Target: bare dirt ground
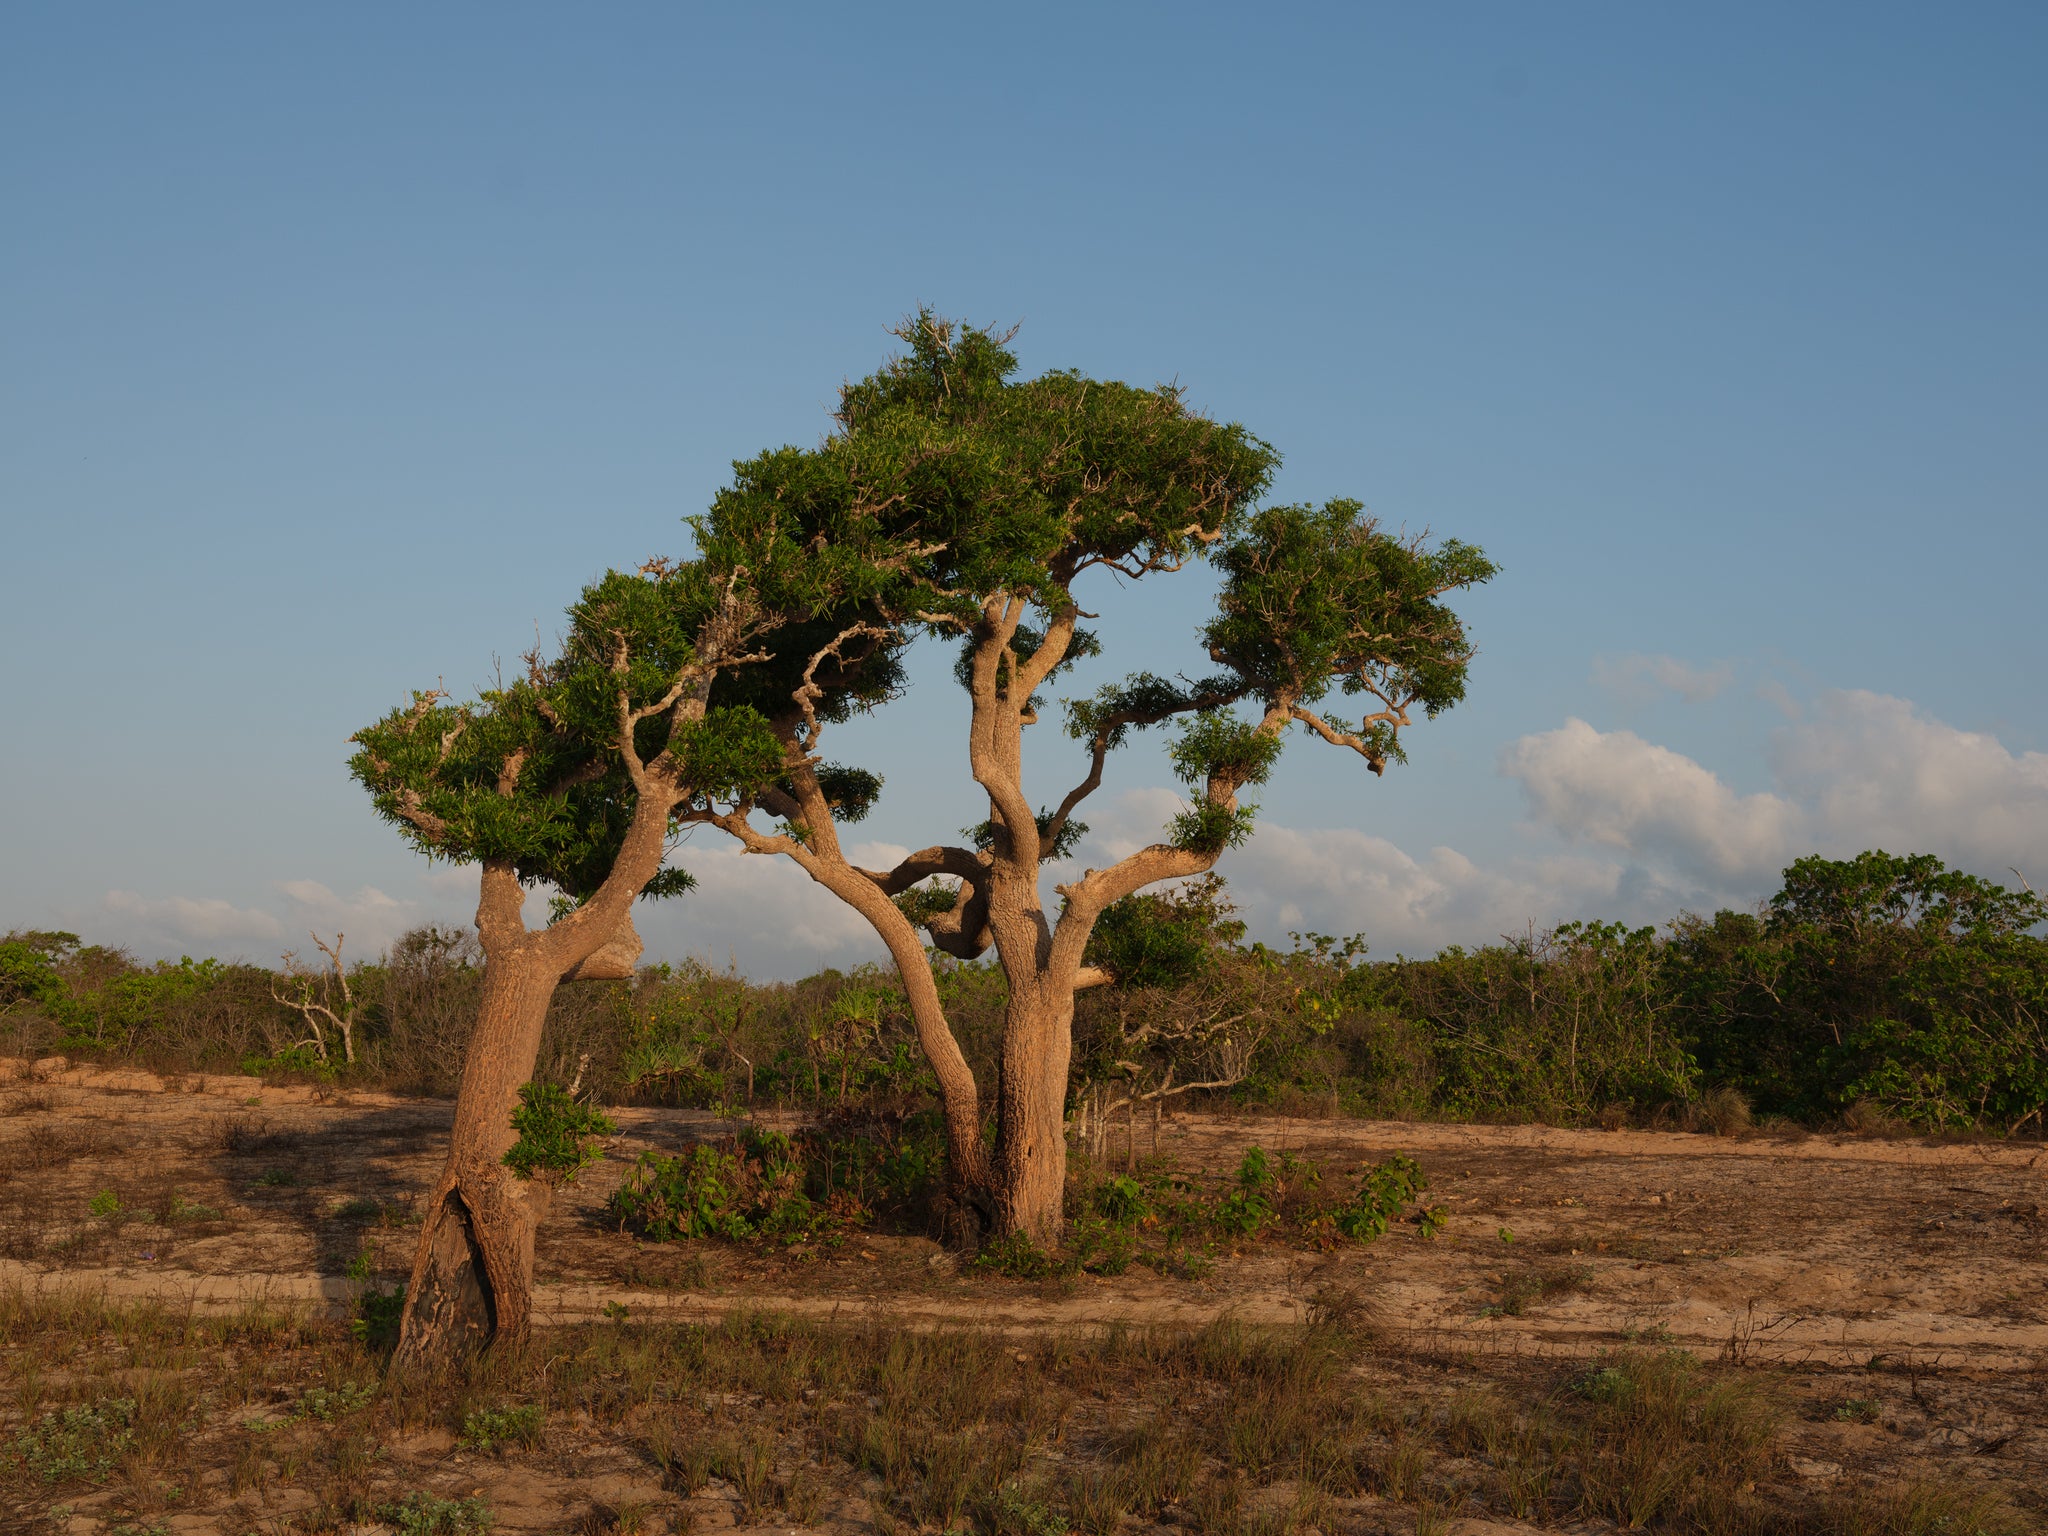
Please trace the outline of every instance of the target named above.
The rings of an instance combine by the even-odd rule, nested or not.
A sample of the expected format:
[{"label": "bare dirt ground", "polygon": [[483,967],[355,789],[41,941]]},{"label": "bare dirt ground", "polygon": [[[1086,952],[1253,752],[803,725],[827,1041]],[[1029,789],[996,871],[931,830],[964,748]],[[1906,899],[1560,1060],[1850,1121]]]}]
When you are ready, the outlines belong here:
[{"label": "bare dirt ground", "polygon": [[[1373,1357],[1392,1389],[1440,1390],[1460,1374],[1533,1375],[1629,1345],[1669,1346],[1761,1373],[1791,1413],[1786,1467],[1811,1480],[1942,1472],[1996,1485],[2048,1527],[2037,1489],[2048,1486],[2048,1243],[2039,1146],[1819,1136],[1741,1136],[1186,1116],[1138,1133],[1138,1152],[1190,1169],[1225,1170],[1253,1143],[1343,1168],[1399,1150],[1419,1159],[1449,1220],[1433,1242],[1403,1228],[1372,1245],[1322,1253],[1262,1243],[1222,1256],[1207,1279],[1183,1282],[1143,1269],[1033,1283],[966,1273],[933,1241],[876,1235],[781,1253],[708,1244],[644,1245],[605,1221],[604,1201],[643,1148],[675,1149],[723,1128],[701,1113],[626,1108],[603,1160],[563,1193],[539,1243],[539,1317],[549,1325],[612,1317],[689,1322],[764,1311],[913,1328],[1003,1329],[1019,1336],[1108,1325],[1196,1325],[1229,1314],[1251,1323],[1298,1324],[1333,1293],[1362,1297],[1397,1348]],[[262,1300],[340,1308],[362,1285],[345,1272],[362,1255],[387,1285],[404,1278],[414,1238],[407,1213],[438,1169],[451,1110],[447,1103],[268,1086],[243,1078],[175,1079],[0,1061],[0,1289],[79,1290],[215,1309]],[[655,1479],[628,1460],[549,1474],[459,1452],[445,1434],[414,1446],[422,1476],[485,1491],[503,1529],[555,1529],[575,1496],[622,1498]],[[699,1526],[727,1523],[714,1499],[695,1513]],[[163,1530],[224,1530],[218,1523],[168,1524]]]}]

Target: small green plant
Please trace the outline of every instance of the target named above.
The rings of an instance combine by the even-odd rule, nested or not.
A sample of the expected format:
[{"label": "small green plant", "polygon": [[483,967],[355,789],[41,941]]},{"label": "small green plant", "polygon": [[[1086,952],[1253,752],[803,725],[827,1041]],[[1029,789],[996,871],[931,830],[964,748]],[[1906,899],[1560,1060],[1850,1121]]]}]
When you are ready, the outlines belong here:
[{"label": "small green plant", "polygon": [[974,1258],[971,1268],[982,1273],[1001,1274],[1023,1279],[1044,1279],[1061,1272],[1063,1267],[1056,1257],[1037,1247],[1026,1233],[1015,1233],[989,1243]]},{"label": "small green plant", "polygon": [[1072,1260],[1081,1268],[1091,1273],[1113,1275],[1124,1273],[1139,1250],[1136,1235],[1125,1226],[1097,1218],[1084,1217],[1076,1222],[1069,1236]]},{"label": "small green plant", "polygon": [[1214,1261],[1208,1254],[1181,1243],[1170,1243],[1160,1251],[1141,1256],[1141,1261],[1163,1275],[1180,1280],[1200,1280],[1207,1277],[1214,1269]]},{"label": "small green plant", "polygon": [[329,1219],[342,1220],[375,1219],[383,1215],[383,1206],[372,1198],[358,1196],[340,1202],[328,1212]]},{"label": "small green plant", "polygon": [[[795,1241],[815,1236],[821,1228],[843,1226],[850,1220],[813,1201],[804,1189],[808,1171],[803,1153],[788,1135],[749,1126],[737,1137],[719,1145],[697,1144],[675,1158],[647,1151],[609,1204],[622,1225],[654,1241],[714,1237],[736,1242],[757,1235]],[[875,1170],[887,1181],[890,1176],[887,1160]]]},{"label": "small green plant", "polygon": [[1875,1400],[1864,1398],[1851,1398],[1836,1408],[1833,1417],[1837,1422],[1875,1423],[1879,1418],[1880,1406]]},{"label": "small green plant", "polygon": [[1144,1188],[1137,1179],[1129,1175],[1118,1175],[1105,1182],[1096,1192],[1097,1209],[1109,1220],[1119,1225],[1130,1225],[1150,1214],[1151,1207],[1145,1196]]},{"label": "small green plant", "polygon": [[1418,1163],[1402,1154],[1395,1154],[1362,1170],[1352,1199],[1331,1214],[1338,1231],[1355,1241],[1369,1242],[1384,1234],[1389,1224],[1428,1184]]},{"label": "small green plant", "polygon": [[463,1445],[478,1452],[489,1453],[514,1445],[530,1450],[539,1447],[545,1410],[537,1403],[509,1407],[479,1409],[468,1414],[464,1419],[460,1439]]},{"label": "small green plant", "polygon": [[299,1183],[296,1174],[286,1169],[270,1168],[259,1173],[253,1182],[256,1186],[274,1188],[292,1187]]},{"label": "small green plant", "polygon": [[577,1102],[558,1084],[531,1082],[520,1087],[521,1106],[512,1113],[512,1125],[520,1137],[502,1159],[521,1178],[532,1178],[536,1172],[546,1171],[568,1182],[599,1155],[587,1139],[614,1134],[617,1126],[604,1114]]},{"label": "small green plant", "polygon": [[77,1406],[43,1415],[35,1424],[24,1427],[11,1446],[29,1472],[48,1482],[80,1478],[101,1482],[132,1444],[136,1405],[134,1399],[108,1399],[90,1406]]},{"label": "small green plant", "polygon": [[402,1288],[388,1293],[366,1288],[356,1299],[355,1312],[348,1325],[351,1336],[366,1349],[374,1353],[386,1351],[396,1346],[405,1300],[405,1292]]},{"label": "small green plant", "polygon": [[455,1500],[415,1492],[398,1503],[380,1507],[378,1512],[381,1518],[393,1524],[403,1536],[467,1536],[487,1530],[492,1521],[488,1506],[476,1497]]},{"label": "small green plant", "polygon": [[122,1214],[123,1206],[116,1192],[110,1189],[104,1189],[97,1192],[88,1203],[88,1214],[95,1219],[111,1222]]},{"label": "small green plant", "polygon": [[346,1383],[338,1387],[314,1386],[301,1394],[292,1416],[297,1419],[313,1419],[327,1424],[360,1410],[375,1396],[376,1387],[368,1383]]},{"label": "small green plant", "polygon": [[1256,1145],[1247,1149],[1238,1169],[1238,1187],[1218,1204],[1213,1218],[1217,1226],[1228,1232],[1243,1236],[1252,1235],[1273,1218],[1273,1209],[1268,1193],[1277,1182],[1264,1150]]}]

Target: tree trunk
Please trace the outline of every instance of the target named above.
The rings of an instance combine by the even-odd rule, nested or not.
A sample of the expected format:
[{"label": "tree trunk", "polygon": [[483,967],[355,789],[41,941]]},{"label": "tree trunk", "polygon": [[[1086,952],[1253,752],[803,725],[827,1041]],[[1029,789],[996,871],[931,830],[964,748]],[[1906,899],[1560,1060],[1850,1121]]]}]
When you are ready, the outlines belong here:
[{"label": "tree trunk", "polygon": [[1072,998],[1034,989],[1013,987],[1005,1018],[998,1100],[998,1137],[994,1163],[994,1218],[997,1237],[1022,1235],[1041,1248],[1057,1248],[1064,1235],[1063,1199],[1066,1173],[1065,1098],[1071,1049]]},{"label": "tree trunk", "polygon": [[519,1180],[501,1160],[517,1138],[510,1119],[536,1061],[546,1013],[562,971],[545,944],[529,940],[487,955],[479,1013],[465,1058],[446,1166],[425,1208],[422,1234],[404,1304],[394,1371],[448,1361],[488,1342],[523,1338],[530,1323],[534,1233],[549,1196],[545,1183]]}]

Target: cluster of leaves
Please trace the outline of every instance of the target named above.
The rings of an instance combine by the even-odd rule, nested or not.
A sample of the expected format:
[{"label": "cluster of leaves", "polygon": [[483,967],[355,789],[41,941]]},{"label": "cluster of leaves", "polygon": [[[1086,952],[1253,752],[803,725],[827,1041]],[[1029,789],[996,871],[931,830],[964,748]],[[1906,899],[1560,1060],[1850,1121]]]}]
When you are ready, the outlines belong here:
[{"label": "cluster of leaves", "polygon": [[[1428,1185],[1418,1164],[1401,1154],[1361,1168],[1349,1189],[1333,1189],[1318,1162],[1253,1146],[1244,1151],[1234,1177],[1222,1188],[1164,1167],[1079,1181],[1070,1186],[1068,1244],[1063,1254],[1047,1254],[1019,1237],[988,1246],[976,1259],[977,1268],[1027,1278],[1070,1272],[1119,1273],[1135,1261],[1181,1279],[1204,1275],[1221,1248],[1262,1238],[1323,1249],[1378,1239]],[[1419,1210],[1414,1218],[1426,1237],[1441,1216]]]},{"label": "cluster of leaves", "polygon": [[31,1011],[56,1027],[55,1044],[66,1050],[133,1050],[199,999],[222,990],[228,982],[266,976],[252,967],[228,966],[217,960],[184,958],[140,967],[121,951],[82,944],[78,935],[64,931],[12,931],[0,939],[0,1015]]},{"label": "cluster of leaves", "polygon": [[466,1448],[487,1454],[515,1444],[529,1449],[539,1446],[545,1415],[542,1405],[529,1403],[502,1407],[477,1408],[464,1416],[459,1441]]},{"label": "cluster of leaves", "polygon": [[475,1497],[452,1499],[415,1491],[396,1503],[380,1507],[377,1513],[403,1536],[477,1536],[489,1530],[492,1523],[491,1510],[482,1499]]},{"label": "cluster of leaves", "polygon": [[511,1124],[520,1135],[502,1161],[523,1179],[543,1172],[568,1182],[599,1155],[589,1139],[616,1134],[616,1125],[601,1112],[572,1098],[559,1084],[532,1081],[519,1088],[520,1107],[512,1113]]},{"label": "cluster of leaves", "polygon": [[133,1440],[136,1402],[122,1397],[47,1413],[21,1430],[10,1448],[28,1472],[46,1482],[74,1479],[103,1481]]},{"label": "cluster of leaves", "polygon": [[1583,921],[1473,949],[1448,948],[1432,959],[1363,963],[1314,936],[1273,962],[1302,985],[1296,1009],[1278,1016],[1256,1069],[1235,1092],[1251,1102],[1321,1101],[1356,1112],[1586,1123],[1618,1113],[1637,1120],[1708,1124],[1722,1103],[1810,1123],[1836,1120],[1861,1103],[1907,1126],[2011,1132],[2037,1120],[2048,1103],[2048,911],[2038,898],[1947,867],[1932,857],[1869,852],[1848,860],[1800,859],[1762,912],[1682,916],[1665,931]]},{"label": "cluster of leaves", "polygon": [[655,981],[633,1007],[621,1069],[624,1089],[637,1096],[716,1109],[766,1102],[801,1103],[824,1112],[908,1104],[930,1091],[934,1082],[914,1039],[899,981],[867,967],[852,973],[827,972],[793,988],[755,987],[736,974],[689,962],[677,968],[656,968]]},{"label": "cluster of leaves", "polygon": [[700,1238],[794,1242],[836,1237],[886,1216],[913,1229],[928,1226],[933,1201],[942,1191],[945,1169],[944,1140],[937,1113],[925,1110],[911,1115],[838,1116],[793,1135],[750,1126],[736,1136],[694,1146],[673,1158],[648,1151],[612,1199],[610,1209],[623,1226],[654,1241]]}]

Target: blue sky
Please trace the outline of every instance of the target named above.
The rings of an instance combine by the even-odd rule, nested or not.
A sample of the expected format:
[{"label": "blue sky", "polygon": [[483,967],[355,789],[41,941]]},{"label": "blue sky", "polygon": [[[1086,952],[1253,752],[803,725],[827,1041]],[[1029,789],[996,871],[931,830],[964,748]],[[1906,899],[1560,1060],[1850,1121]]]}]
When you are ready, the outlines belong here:
[{"label": "blue sky", "polygon": [[[1592,914],[1640,919],[1761,896],[1796,853],[1913,846],[1987,872],[2048,866],[2048,559],[2048,12],[2036,6],[1558,7],[1030,7],[260,7],[14,7],[0,23],[0,635],[7,661],[0,749],[0,926],[60,924],[143,953],[272,956],[314,923],[371,949],[411,922],[465,915],[474,882],[406,853],[343,772],[348,732],[436,678],[467,689],[532,642],[593,574],[669,550],[739,456],[821,435],[836,385],[883,359],[887,324],[918,303],[1021,330],[1024,365],[1181,383],[1282,450],[1281,498],[1358,495],[1387,521],[1478,541],[1505,573],[1466,605],[1481,650],[1468,703],[1411,736],[1412,764],[1376,781],[1302,740],[1265,794],[1267,830],[1226,867],[1257,929],[1363,930],[1379,954]],[[698,837],[682,853],[705,889],[643,918],[651,955],[703,953],[781,975],[873,953],[860,925],[791,875]],[[911,697],[832,744],[890,779],[867,835],[882,848],[926,843],[972,820],[955,692],[929,663]],[[1188,664],[1208,588],[1194,575],[1106,611],[1103,675]],[[1092,816],[1098,858],[1157,829],[1171,780],[1149,748],[1121,764]],[[1055,799],[1074,770],[1060,740],[1035,745],[1038,798]]]}]

